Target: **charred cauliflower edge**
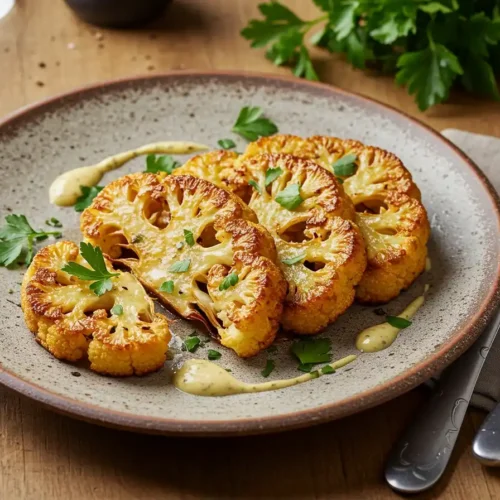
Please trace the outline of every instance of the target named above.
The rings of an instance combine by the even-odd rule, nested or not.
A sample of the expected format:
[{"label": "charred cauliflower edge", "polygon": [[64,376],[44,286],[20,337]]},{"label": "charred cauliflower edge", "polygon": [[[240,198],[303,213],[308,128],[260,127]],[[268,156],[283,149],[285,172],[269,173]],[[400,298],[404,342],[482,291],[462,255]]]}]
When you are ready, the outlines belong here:
[{"label": "charred cauliflower edge", "polygon": [[[153,303],[140,283],[129,273],[114,270],[108,260],[107,264],[108,270],[118,273],[112,279],[113,289],[98,297],[89,287],[89,283],[66,273],[61,269],[70,261],[86,266],[86,262],[81,258],[77,245],[70,241],[61,241],[39,250],[24,277],[21,292],[21,302],[27,326],[36,336],[37,341],[57,358],[73,362],[88,356],[92,370],[102,374],[116,376],[141,375],[158,370],[163,366],[171,336],[166,318],[154,312]],[[117,305],[121,305],[121,314],[112,314],[111,309]]]},{"label": "charred cauliflower edge", "polygon": [[[236,196],[204,180],[191,176],[168,176],[148,174],[133,174],[121,178],[106,186],[81,216],[81,230],[87,240],[100,247],[113,261],[125,266],[137,277],[150,292],[187,319],[202,321],[218,333],[217,337],[221,344],[232,349],[241,357],[249,357],[268,347],[273,341],[279,326],[286,286],[281,271],[276,265],[276,251],[273,239],[263,227],[255,223],[257,219],[253,211]],[[225,289],[220,286],[225,277],[233,272],[239,277],[236,284]],[[169,281],[171,293],[161,286]]]}]

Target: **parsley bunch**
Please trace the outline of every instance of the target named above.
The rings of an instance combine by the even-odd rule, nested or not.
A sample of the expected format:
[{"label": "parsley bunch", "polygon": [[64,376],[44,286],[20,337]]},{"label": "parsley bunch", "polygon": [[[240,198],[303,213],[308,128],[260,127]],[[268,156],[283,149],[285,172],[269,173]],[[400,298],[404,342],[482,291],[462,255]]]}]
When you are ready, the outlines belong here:
[{"label": "parsley bunch", "polygon": [[395,73],[398,84],[407,86],[408,92],[413,95],[420,109],[424,110],[447,99],[451,88],[457,84],[469,91],[499,100],[500,96],[495,77],[500,71],[500,8],[496,0],[313,0],[324,15],[310,21],[302,20],[283,4],[275,0],[258,6],[265,19],[252,21],[241,31],[242,36],[251,41],[251,47],[267,47],[267,57],[277,65],[291,65],[295,75],[312,80],[318,79],[307,48],[305,34],[320,23],[324,26],[309,39],[310,43],[334,53],[343,53],[351,64],[358,68],[374,67],[384,72]]}]

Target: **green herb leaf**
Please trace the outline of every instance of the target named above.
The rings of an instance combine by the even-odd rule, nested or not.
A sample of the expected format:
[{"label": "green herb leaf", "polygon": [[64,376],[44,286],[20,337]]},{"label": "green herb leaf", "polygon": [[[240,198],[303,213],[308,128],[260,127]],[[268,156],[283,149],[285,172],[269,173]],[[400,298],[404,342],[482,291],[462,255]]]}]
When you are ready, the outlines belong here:
[{"label": "green herb leaf", "polygon": [[165,172],[170,175],[174,170],[182,165],[178,162],[170,155],[160,155],[158,156],[151,154],[146,157],[146,172],[155,174],[159,172]]},{"label": "green herb leaf", "polygon": [[193,246],[195,245],[195,242],[193,234],[190,230],[183,229],[184,237],[184,238],[187,244],[192,247]]},{"label": "green herb leaf", "polygon": [[63,226],[61,222],[56,218],[55,217],[51,217],[51,218],[46,220],[45,223],[46,225],[57,228],[61,228]]},{"label": "green herb leaf", "polygon": [[300,194],[300,188],[299,184],[289,184],[285,189],[278,193],[275,199],[275,201],[285,208],[289,210],[293,210],[296,208],[304,201]]},{"label": "green herb leaf", "polygon": [[145,237],[141,234],[137,234],[137,235],[133,237],[132,242],[133,244],[137,244],[143,242],[144,238]]},{"label": "green herb leaf", "polygon": [[413,323],[407,319],[397,316],[392,316],[388,315],[387,317],[386,315],[386,321],[392,326],[399,329],[403,329],[408,327]]},{"label": "green herb leaf", "polygon": [[255,180],[251,180],[247,183],[254,188],[259,194],[262,194],[261,188],[260,187]]},{"label": "green herb leaf", "polygon": [[118,304],[117,304],[113,306],[110,311],[113,315],[119,316],[123,314],[123,306]]},{"label": "green herb leaf", "polygon": [[234,286],[238,283],[239,279],[238,275],[237,274],[233,272],[226,276],[222,281],[219,286],[219,291],[223,291],[228,289],[230,287]]},{"label": "green herb leaf", "polygon": [[278,132],[278,128],[273,122],[266,118],[262,117],[264,111],[259,107],[243,107],[233,127],[232,131],[248,140],[253,141],[257,140],[260,136],[268,136]]},{"label": "green herb leaf", "polygon": [[196,351],[200,345],[201,341],[199,337],[193,336],[192,338],[191,336],[184,340],[184,345],[187,351],[192,353]]},{"label": "green herb leaf", "polygon": [[303,44],[300,49],[299,56],[298,60],[295,67],[293,71],[294,75],[298,77],[304,77],[308,80],[314,81],[318,81],[319,78],[315,70],[308,51]]},{"label": "green herb leaf", "polygon": [[301,364],[308,364],[325,363],[331,361],[331,340],[323,338],[321,339],[310,339],[300,340],[294,343],[291,349],[293,354],[297,357]]},{"label": "green herb leaf", "polygon": [[273,360],[268,359],[266,363],[265,368],[261,371],[261,375],[266,378],[270,375],[275,368],[275,364]]},{"label": "green herb leaf", "polygon": [[303,261],[304,260],[306,256],[305,253],[304,254],[300,254],[294,257],[293,257],[286,259],[282,259],[282,263],[283,263],[290,266]]},{"label": "green herb leaf", "polygon": [[104,188],[104,186],[93,186],[89,187],[85,186],[80,186],[82,194],[77,200],[74,206],[74,211],[81,212],[91,205],[94,199]]},{"label": "green herb leaf", "polygon": [[304,364],[302,363],[298,365],[297,369],[303,372],[304,372],[308,373],[311,372],[312,368],[314,365],[313,363]]},{"label": "green herb leaf", "polygon": [[332,166],[333,171],[336,176],[349,176],[354,174],[356,170],[356,166],[355,161],[357,160],[357,156],[354,154],[348,154],[341,158],[340,158],[333,163]]},{"label": "green herb leaf", "polygon": [[99,280],[92,283],[89,287],[97,296],[101,296],[107,292],[111,291],[113,287],[112,282],[108,277],[107,279]]},{"label": "green herb leaf", "polygon": [[279,167],[275,167],[277,168],[268,168],[265,174],[265,186],[267,187],[283,173],[283,170]]},{"label": "green herb leaf", "polygon": [[169,271],[175,273],[180,273],[187,272],[189,268],[191,263],[190,259],[185,259],[181,261],[179,261],[174,263],[170,266]]},{"label": "green herb leaf", "polygon": [[34,253],[34,243],[46,239],[49,235],[57,238],[61,237],[61,233],[57,231],[53,232],[38,231],[34,230],[24,215],[10,214],[5,217],[6,225],[0,229],[0,266],[11,266],[15,261],[28,265],[31,263]]},{"label": "green herb leaf", "polygon": [[335,373],[335,369],[330,365],[326,365],[322,367],[320,371],[321,371],[322,374],[331,374]]},{"label": "green herb leaf", "polygon": [[211,360],[211,361],[220,359],[222,355],[221,354],[220,352],[212,349],[209,349],[208,352],[208,359]]},{"label": "green herb leaf", "polygon": [[218,142],[218,144],[221,148],[226,150],[231,149],[236,147],[236,143],[231,139],[220,139]]},{"label": "green herb leaf", "polygon": [[171,280],[170,280],[163,282],[160,286],[159,291],[169,293],[169,294],[173,293],[174,289],[174,282]]}]

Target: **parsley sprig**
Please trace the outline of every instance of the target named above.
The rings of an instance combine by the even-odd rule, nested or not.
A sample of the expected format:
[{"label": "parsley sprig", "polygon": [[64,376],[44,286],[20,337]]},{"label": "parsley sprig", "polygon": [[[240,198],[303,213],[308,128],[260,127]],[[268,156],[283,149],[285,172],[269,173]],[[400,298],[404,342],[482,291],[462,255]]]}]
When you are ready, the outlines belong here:
[{"label": "parsley sprig", "polygon": [[74,206],[75,211],[81,212],[91,205],[94,199],[104,188],[104,186],[90,186],[92,187],[84,186],[80,186],[81,192],[82,192],[81,196],[77,198],[77,200]]},{"label": "parsley sprig", "polygon": [[54,236],[56,239],[62,237],[61,232],[57,231],[38,231],[34,230],[24,215],[10,214],[5,217],[6,225],[0,229],[0,266],[9,266],[15,262],[22,264],[29,265],[33,259],[34,251],[34,244],[45,239],[49,236]]},{"label": "parsley sprig", "polygon": [[254,141],[263,136],[268,136],[278,132],[278,128],[272,121],[267,118],[263,117],[264,111],[259,107],[249,107],[251,106],[242,108],[232,129],[232,131],[250,141]]},{"label": "parsley sprig", "polygon": [[333,53],[342,53],[353,66],[364,69],[369,66],[386,73],[394,73],[398,84],[407,86],[408,92],[413,95],[420,109],[424,110],[447,99],[452,87],[458,84],[470,92],[488,96],[496,100],[500,99],[496,77],[500,72],[500,8],[494,0],[472,2],[468,0],[409,0],[376,2],[372,0],[313,0],[324,15],[309,21],[303,20],[279,1],[275,0],[258,5],[263,18],[250,20],[241,33],[256,48],[267,47],[267,58],[277,65],[290,65],[296,75],[312,80],[318,79],[310,57],[305,35],[311,28],[320,28],[310,39],[310,43]]},{"label": "parsley sprig", "polygon": [[174,170],[182,165],[178,162],[170,155],[161,155],[157,156],[152,154],[146,156],[146,173],[152,173],[165,172],[170,175]]},{"label": "parsley sprig", "polygon": [[291,351],[296,356],[300,363],[298,369],[305,372],[310,372],[314,365],[320,363],[329,363],[331,360],[331,340],[324,338],[312,339],[299,340],[292,345]]},{"label": "parsley sprig", "polygon": [[111,278],[118,276],[120,273],[112,273],[108,271],[101,249],[98,246],[94,247],[89,243],[80,243],[80,254],[91,267],[89,268],[73,262],[67,263],[61,270],[82,280],[94,282],[89,287],[98,297],[112,289],[112,283]]}]

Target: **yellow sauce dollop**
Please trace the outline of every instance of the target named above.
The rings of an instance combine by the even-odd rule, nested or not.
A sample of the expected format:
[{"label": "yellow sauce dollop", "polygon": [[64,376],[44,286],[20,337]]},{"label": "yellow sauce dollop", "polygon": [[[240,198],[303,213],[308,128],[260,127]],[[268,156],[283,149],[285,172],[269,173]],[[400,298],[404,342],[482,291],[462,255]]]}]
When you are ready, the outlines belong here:
[{"label": "yellow sauce dollop", "polygon": [[[319,377],[324,374],[319,370],[289,379],[277,380],[256,384],[243,382],[237,379],[223,368],[213,362],[197,359],[189,359],[182,366],[175,374],[173,380],[175,387],[186,393],[198,396],[225,396],[237,394],[263,392],[281,389],[300,384]],[[335,370],[339,369],[356,359],[356,355],[350,355],[329,365]]]},{"label": "yellow sauce dollop", "polygon": [[190,142],[180,141],[165,141],[145,145],[136,149],[120,153],[107,158],[95,165],[77,168],[64,173],[54,180],[49,189],[49,194],[50,202],[59,206],[70,206],[75,204],[78,198],[82,195],[80,186],[84,186],[89,187],[97,185],[106,172],[119,168],[129,161],[141,155],[156,154],[187,154],[209,149],[207,146]]}]

